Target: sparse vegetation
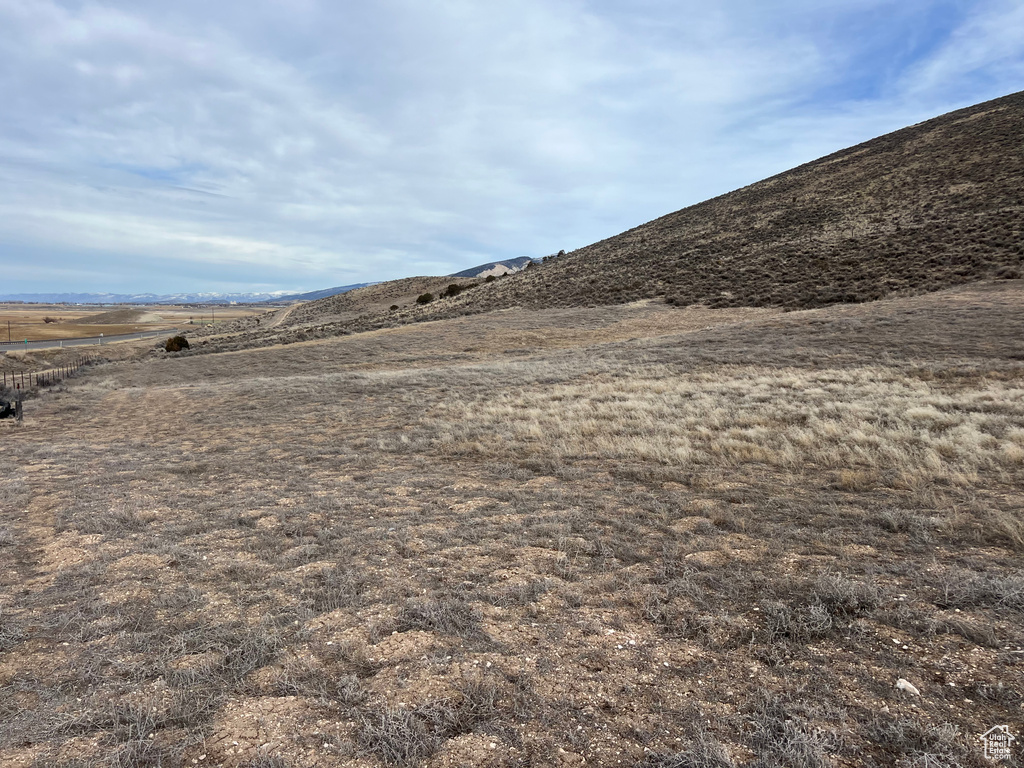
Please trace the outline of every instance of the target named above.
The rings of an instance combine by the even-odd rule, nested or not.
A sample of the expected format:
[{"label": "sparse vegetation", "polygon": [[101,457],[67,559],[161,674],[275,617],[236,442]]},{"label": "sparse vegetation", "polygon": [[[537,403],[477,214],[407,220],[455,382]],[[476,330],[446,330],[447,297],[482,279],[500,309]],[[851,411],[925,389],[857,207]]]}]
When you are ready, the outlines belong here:
[{"label": "sparse vegetation", "polygon": [[[0,548],[11,555],[0,619],[0,688],[0,762],[11,764],[29,749],[38,765],[164,764],[312,765],[580,764],[635,767],[921,763],[925,754],[966,766],[977,760],[977,736],[993,722],[1011,721],[1024,696],[1011,671],[1024,644],[1020,575],[1024,370],[1011,329],[1024,321],[1024,291],[1018,281],[995,281],[957,292],[812,312],[682,309],[654,303],[632,307],[504,313],[246,353],[244,368],[212,354],[101,366],[35,401],[31,430],[10,431],[12,464],[0,490],[5,519]],[[902,676],[921,690],[915,697],[893,687]]]},{"label": "sparse vegetation", "polygon": [[[30,429],[7,423],[0,523],[0,764],[44,767],[225,765],[267,768],[582,765],[622,768],[982,765],[979,736],[995,723],[1016,723],[1022,706],[1024,494],[1024,284],[1002,278],[926,293],[1018,262],[1005,240],[1021,157],[1003,154],[997,179],[985,152],[1019,136],[1018,98],[941,119],[828,160],[843,184],[831,188],[819,162],[485,286],[422,307],[415,296],[445,292],[450,278],[411,278],[280,311],[259,327],[248,317],[193,335],[192,355],[166,355],[144,343],[33,399]],[[947,185],[891,176],[909,142],[944,137],[966,164],[955,166],[985,191],[971,209],[954,208]],[[936,238],[941,228],[956,250],[983,224],[990,237],[956,263]],[[884,290],[905,295],[868,304],[783,312],[776,308],[865,299]],[[582,258],[608,264],[636,251],[635,271],[579,271]],[[925,142],[918,159],[941,178],[943,155]],[[694,282],[663,266],[683,253]],[[0,359],[5,371],[30,364],[29,352]]]}]

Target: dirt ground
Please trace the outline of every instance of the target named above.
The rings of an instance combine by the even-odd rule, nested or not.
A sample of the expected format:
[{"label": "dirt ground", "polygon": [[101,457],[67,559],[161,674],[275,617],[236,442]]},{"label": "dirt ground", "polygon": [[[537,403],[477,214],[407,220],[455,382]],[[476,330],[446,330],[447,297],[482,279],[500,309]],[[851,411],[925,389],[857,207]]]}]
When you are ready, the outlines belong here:
[{"label": "dirt ground", "polygon": [[[171,355],[138,347],[26,402],[24,423],[0,422],[6,470],[0,493],[0,765],[9,766],[444,766],[986,766],[981,735],[1001,724],[1024,741],[1024,284],[1008,279],[906,299],[806,311],[680,308],[658,303],[531,312],[515,310],[262,349]],[[1021,765],[1019,740],[1007,765]]]}]

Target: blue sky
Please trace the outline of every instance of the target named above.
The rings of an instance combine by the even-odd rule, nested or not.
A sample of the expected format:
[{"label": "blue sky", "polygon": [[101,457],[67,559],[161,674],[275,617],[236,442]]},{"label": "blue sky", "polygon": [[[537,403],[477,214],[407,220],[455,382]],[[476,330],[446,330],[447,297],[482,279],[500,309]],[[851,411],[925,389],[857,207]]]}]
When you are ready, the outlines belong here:
[{"label": "blue sky", "polygon": [[302,290],[421,274],[445,274],[491,260],[570,250],[860,141],[960,107],[1024,89],[1024,4],[1017,0],[832,0],[722,0],[714,4],[671,0],[507,0],[499,4],[465,0],[346,0],[59,2],[48,0],[0,0],[0,292],[71,291],[129,292]]}]

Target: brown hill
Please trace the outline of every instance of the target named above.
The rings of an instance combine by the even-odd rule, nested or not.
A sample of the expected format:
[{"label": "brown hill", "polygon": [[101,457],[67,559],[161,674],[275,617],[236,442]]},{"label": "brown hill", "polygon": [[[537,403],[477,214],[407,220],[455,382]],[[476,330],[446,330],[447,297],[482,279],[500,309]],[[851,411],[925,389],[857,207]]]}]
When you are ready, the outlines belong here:
[{"label": "brown hill", "polygon": [[[985,278],[1020,276],[1024,259],[1024,150],[1024,91],[950,113],[833,154],[755,184],[656,219],[631,230],[456,296],[420,306],[412,302],[419,292],[436,292],[452,278],[413,278],[385,283],[310,303],[291,314],[272,340],[287,341],[515,307],[539,308],[618,304],[655,297],[677,305],[813,307],[928,292]],[[248,339],[245,346],[268,340]]]},{"label": "brown hill", "polygon": [[291,325],[345,321],[369,314],[388,313],[391,306],[406,307],[415,306],[416,298],[426,293],[438,296],[454,283],[463,286],[475,285],[484,281],[480,278],[428,277],[421,276],[390,281],[368,286],[298,306],[288,316],[287,323]]},{"label": "brown hill", "polygon": [[1024,253],[1021,228],[1024,211],[1024,93],[1018,93],[930,120],[842,151],[739,190],[668,215],[455,300],[469,310],[519,305],[532,307],[619,303],[659,296],[680,304],[806,307],[871,300],[892,294],[924,292],[997,275],[1019,274]]}]

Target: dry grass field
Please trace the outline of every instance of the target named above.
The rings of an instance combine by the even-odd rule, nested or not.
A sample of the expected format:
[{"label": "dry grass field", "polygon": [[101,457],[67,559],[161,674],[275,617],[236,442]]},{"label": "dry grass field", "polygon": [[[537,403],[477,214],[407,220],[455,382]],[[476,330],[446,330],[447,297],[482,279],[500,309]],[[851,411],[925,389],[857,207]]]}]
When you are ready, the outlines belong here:
[{"label": "dry grass field", "polygon": [[128,353],[26,403],[24,424],[0,423],[6,461],[0,497],[0,765],[40,768],[213,765],[240,768],[528,766],[670,767],[985,766],[979,735],[998,724],[1024,739],[1024,284],[1003,279],[916,297],[795,312],[636,303],[613,307],[511,310],[320,340],[214,354]]},{"label": "dry grass field", "polygon": [[188,328],[193,323],[227,322],[265,314],[267,309],[249,306],[205,307],[154,306],[143,308],[117,309],[68,305],[0,304],[0,340],[7,341],[9,330],[11,340],[45,341],[55,339],[88,338],[101,334],[108,336],[167,328]]}]

